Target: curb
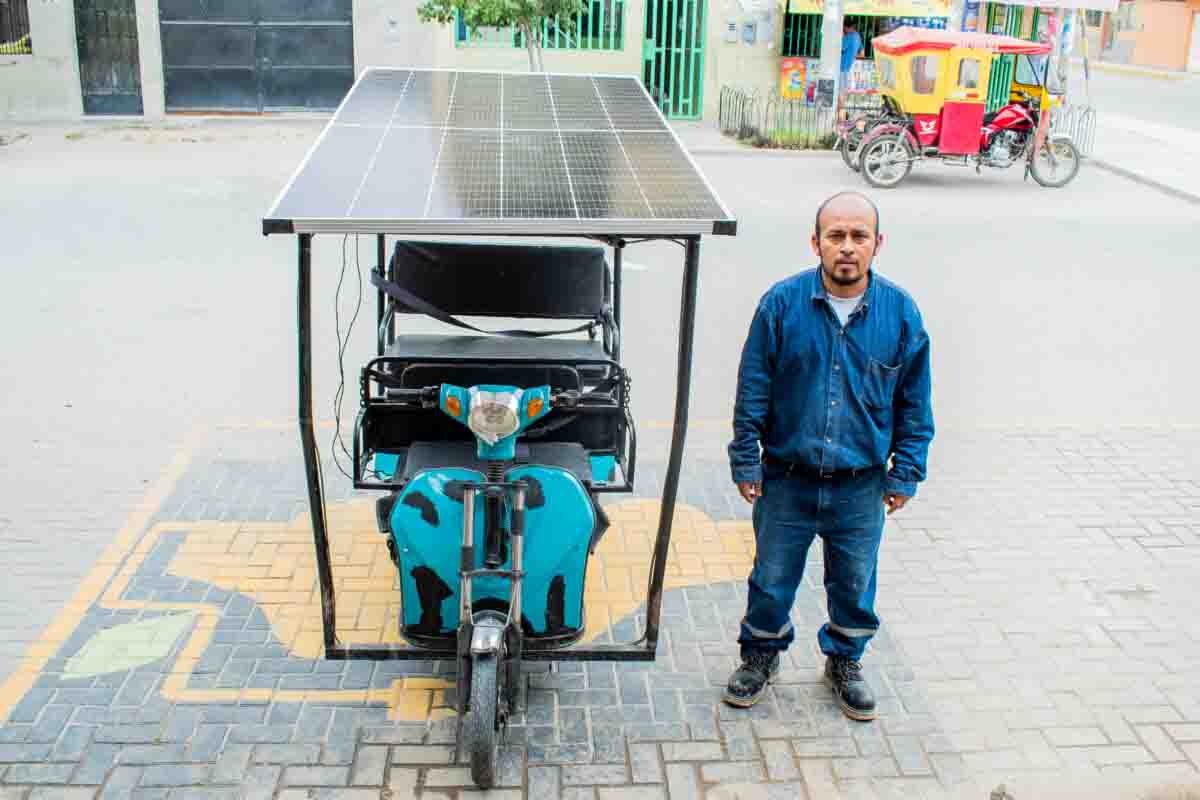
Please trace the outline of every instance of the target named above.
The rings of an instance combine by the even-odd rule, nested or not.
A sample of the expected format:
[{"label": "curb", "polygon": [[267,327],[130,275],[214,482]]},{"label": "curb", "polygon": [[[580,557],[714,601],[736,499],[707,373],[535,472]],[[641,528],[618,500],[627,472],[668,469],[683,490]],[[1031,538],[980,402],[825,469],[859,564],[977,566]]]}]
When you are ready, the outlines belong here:
[{"label": "curb", "polygon": [[1106,171],[1147,187],[1155,189],[1176,199],[1200,206],[1200,196],[1171,186],[1093,156],[1087,158],[1086,162]]},{"label": "curb", "polygon": [[755,156],[778,157],[812,157],[836,155],[838,151],[813,148],[807,149],[759,148],[720,146],[700,146],[696,147],[687,147],[688,152],[694,155],[721,156]]},{"label": "curb", "polygon": [[[1089,69],[1097,71],[1161,80],[1174,81],[1185,79],[1189,76],[1187,72],[1166,70],[1154,68],[1120,64],[1109,62],[1089,61]],[[1082,68],[1083,60],[1075,60],[1072,65]]]}]

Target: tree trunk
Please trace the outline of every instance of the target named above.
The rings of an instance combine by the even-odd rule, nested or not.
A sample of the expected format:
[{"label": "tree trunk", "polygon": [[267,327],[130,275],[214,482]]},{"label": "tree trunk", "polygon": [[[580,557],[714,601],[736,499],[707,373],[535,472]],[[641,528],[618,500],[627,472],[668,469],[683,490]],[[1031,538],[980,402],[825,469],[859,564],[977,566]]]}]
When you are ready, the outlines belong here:
[{"label": "tree trunk", "polygon": [[544,72],[540,42],[539,38],[535,34],[533,26],[526,24],[521,24],[520,29],[524,37],[530,65],[530,72]]}]

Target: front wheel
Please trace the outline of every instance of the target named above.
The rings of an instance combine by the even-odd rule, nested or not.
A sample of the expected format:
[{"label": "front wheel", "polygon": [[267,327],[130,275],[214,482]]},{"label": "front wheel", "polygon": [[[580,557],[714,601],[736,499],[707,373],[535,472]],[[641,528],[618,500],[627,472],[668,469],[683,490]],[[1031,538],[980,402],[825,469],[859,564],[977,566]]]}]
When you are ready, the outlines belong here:
[{"label": "front wheel", "polygon": [[908,175],[912,168],[913,153],[903,134],[881,136],[863,147],[859,156],[860,169],[867,182],[875,188],[891,188],[897,185]]},{"label": "front wheel", "polygon": [[1036,182],[1044,187],[1057,188],[1064,186],[1075,178],[1080,168],[1080,157],[1077,149],[1071,141],[1065,138],[1045,142],[1042,147],[1034,156],[1030,164],[1030,171]]},{"label": "front wheel", "polygon": [[495,785],[499,747],[499,690],[498,681],[500,673],[498,654],[479,654],[472,656],[470,699],[470,707],[465,720],[465,738],[467,739],[472,779],[480,789],[490,789]]},{"label": "front wheel", "polygon": [[870,124],[870,119],[864,115],[855,118],[849,122],[840,142],[839,150],[846,166],[855,171],[859,171],[858,154],[858,149]]}]

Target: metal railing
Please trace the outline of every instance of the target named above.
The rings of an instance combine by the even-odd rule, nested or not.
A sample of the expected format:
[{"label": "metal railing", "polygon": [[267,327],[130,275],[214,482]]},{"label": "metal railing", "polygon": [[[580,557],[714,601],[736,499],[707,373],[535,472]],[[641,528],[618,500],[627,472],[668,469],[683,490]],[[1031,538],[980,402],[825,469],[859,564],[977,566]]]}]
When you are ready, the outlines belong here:
[{"label": "metal railing", "polygon": [[[760,147],[795,149],[830,149],[834,141],[835,113],[833,108],[801,99],[789,99],[780,97],[777,90],[764,91],[743,89],[727,86],[721,89],[719,108],[719,126],[724,134]],[[850,95],[849,101],[842,108],[852,115],[859,112],[878,108],[881,102],[874,95]]]},{"label": "metal railing", "polygon": [[[624,46],[623,37],[624,0],[587,0],[581,13],[570,17],[558,18],[547,18],[542,21],[541,44],[544,50],[622,50]],[[482,48],[496,47],[509,48],[521,48],[525,46],[523,33],[513,28],[479,28],[471,31],[460,18],[456,22],[455,41],[456,47]]]},{"label": "metal railing", "polygon": [[1065,104],[1056,110],[1051,119],[1051,132],[1065,134],[1071,138],[1081,156],[1087,157],[1093,155],[1097,128],[1097,112],[1093,106]]},{"label": "metal railing", "polygon": [[[834,139],[835,116],[832,108],[799,99],[780,98],[777,89],[762,91],[726,86],[721,89],[719,108],[719,125],[723,134],[759,147],[795,149],[826,149],[832,146]],[[1051,132],[1069,134],[1082,156],[1090,156],[1094,149],[1097,121],[1096,111],[1092,106],[1064,104],[1052,117]],[[852,95],[843,110],[850,115],[879,108],[880,101],[877,95]]]},{"label": "metal railing", "polygon": [[32,47],[30,27],[27,4],[27,0],[0,0],[0,55],[23,55],[32,54]]}]

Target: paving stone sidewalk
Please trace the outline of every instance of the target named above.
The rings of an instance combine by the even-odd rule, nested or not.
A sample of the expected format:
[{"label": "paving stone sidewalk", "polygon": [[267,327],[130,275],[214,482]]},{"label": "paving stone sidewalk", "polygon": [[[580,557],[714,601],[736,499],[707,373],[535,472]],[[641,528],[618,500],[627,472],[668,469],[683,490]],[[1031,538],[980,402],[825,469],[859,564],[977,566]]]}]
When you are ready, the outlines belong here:
[{"label": "paving stone sidewalk", "polygon": [[[824,618],[819,554],[815,552],[793,616],[802,634],[765,701],[748,712],[720,704],[721,688],[735,664],[735,639],[753,547],[746,506],[730,491],[719,431],[700,427],[690,439],[664,607],[663,641],[655,664],[538,664],[528,672],[528,705],[508,730],[497,797],[608,800],[655,798],[987,797],[1002,782],[1013,798],[1111,795],[1172,781],[1200,785],[1200,622],[1195,616],[1200,545],[1200,430],[1155,430],[940,433],[919,500],[889,522],[882,556],[878,605],[884,626],[866,658],[866,675],[880,696],[880,720],[866,724],[845,720],[820,683],[815,631]],[[453,690],[443,664],[322,661],[303,481],[293,425],[217,429],[202,440],[144,532],[113,547],[0,695],[8,714],[0,730],[0,798],[378,798],[475,796],[465,766],[451,764]],[[598,641],[633,639],[644,621],[640,608],[665,450],[660,435],[644,433],[638,497],[610,500],[614,526],[592,563],[588,588],[589,633]],[[395,635],[396,592],[371,503],[327,464],[339,596],[339,630],[345,639],[386,641]]]}]

